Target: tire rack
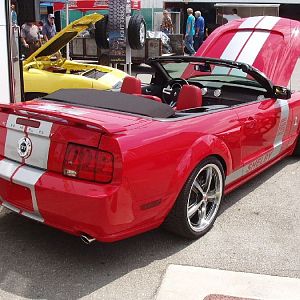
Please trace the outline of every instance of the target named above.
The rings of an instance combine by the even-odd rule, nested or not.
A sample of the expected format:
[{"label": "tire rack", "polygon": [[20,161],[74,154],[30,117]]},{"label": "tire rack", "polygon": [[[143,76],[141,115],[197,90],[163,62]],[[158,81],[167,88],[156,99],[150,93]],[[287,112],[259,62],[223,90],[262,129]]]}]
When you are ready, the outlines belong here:
[{"label": "tire rack", "polygon": [[[108,25],[110,41],[109,46],[109,59],[112,66],[117,68],[118,62],[112,62],[113,58],[117,57],[110,54],[114,52],[118,54],[118,50],[123,59],[119,62],[124,64],[124,71],[127,72],[127,68],[130,75],[131,73],[131,49],[128,43],[127,30],[129,21],[131,14],[131,0],[110,0],[109,4]],[[119,40],[117,44],[116,39],[115,35],[119,36]]]}]

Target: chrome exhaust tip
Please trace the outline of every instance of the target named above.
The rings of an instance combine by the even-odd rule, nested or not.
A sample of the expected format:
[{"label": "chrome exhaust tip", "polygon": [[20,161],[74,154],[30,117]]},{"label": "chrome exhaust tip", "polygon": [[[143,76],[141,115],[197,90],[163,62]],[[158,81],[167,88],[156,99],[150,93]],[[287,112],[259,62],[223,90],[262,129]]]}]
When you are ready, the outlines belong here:
[{"label": "chrome exhaust tip", "polygon": [[88,235],[81,235],[80,237],[82,242],[86,244],[87,245],[89,245],[96,240],[96,239]]}]

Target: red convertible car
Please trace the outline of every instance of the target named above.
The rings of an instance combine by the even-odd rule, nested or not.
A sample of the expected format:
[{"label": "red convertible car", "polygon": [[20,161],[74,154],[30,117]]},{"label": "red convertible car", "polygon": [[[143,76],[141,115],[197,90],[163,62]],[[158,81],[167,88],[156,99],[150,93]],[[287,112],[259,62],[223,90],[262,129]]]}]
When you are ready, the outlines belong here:
[{"label": "red convertible car", "polygon": [[126,77],[120,93],[91,90],[60,90],[43,98],[18,104],[0,106],[0,203],[5,207],[24,216],[79,236],[88,243],[94,240],[109,242],[126,238],[155,228],[163,224],[166,228],[186,238],[197,238],[206,233],[213,225],[223,196],[287,155],[300,154],[299,130],[300,111],[299,73],[300,39],[300,22],[274,17],[255,17],[234,21],[218,29],[208,38],[195,57],[154,58],[149,61],[155,72],[150,84],[142,87],[138,79]]}]

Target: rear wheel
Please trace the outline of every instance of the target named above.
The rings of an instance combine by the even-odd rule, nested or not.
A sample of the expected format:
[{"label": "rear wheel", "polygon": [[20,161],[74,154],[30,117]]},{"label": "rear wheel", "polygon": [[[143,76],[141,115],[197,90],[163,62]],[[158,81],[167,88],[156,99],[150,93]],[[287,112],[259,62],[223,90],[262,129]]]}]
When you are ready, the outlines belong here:
[{"label": "rear wheel", "polygon": [[146,38],[146,24],[144,19],[142,15],[133,15],[130,19],[128,26],[128,39],[131,49],[135,49],[138,50],[143,48],[145,44]]},{"label": "rear wheel", "polygon": [[208,232],[213,225],[217,215],[222,198],[223,198],[225,177],[223,168],[219,160],[214,157],[208,157],[197,166],[189,177],[177,199],[171,211],[165,221],[164,226],[166,229],[189,239],[196,239]]}]

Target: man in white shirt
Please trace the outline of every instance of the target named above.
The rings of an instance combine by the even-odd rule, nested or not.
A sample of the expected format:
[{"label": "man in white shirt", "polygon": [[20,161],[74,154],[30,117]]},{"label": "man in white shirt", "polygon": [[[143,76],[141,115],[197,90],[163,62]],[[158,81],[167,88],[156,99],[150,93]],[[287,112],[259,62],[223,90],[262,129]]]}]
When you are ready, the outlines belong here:
[{"label": "man in white shirt", "polygon": [[230,14],[224,14],[218,13],[219,16],[221,16],[229,22],[233,20],[240,19],[242,18],[237,14],[237,9],[233,8],[235,9],[232,9],[232,13]]}]

